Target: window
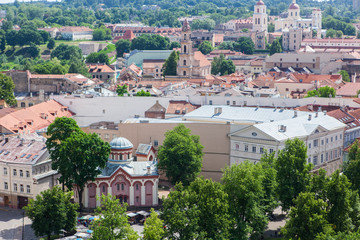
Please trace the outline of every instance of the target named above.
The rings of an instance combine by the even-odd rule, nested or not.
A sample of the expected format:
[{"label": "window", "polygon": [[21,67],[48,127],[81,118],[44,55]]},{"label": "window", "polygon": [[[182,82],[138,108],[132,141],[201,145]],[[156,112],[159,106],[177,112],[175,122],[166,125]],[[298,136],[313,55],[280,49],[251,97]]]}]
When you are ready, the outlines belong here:
[{"label": "window", "polygon": [[15,169],[13,169],[13,175],[16,176],[17,174],[17,170]]},{"label": "window", "polygon": [[183,60],[183,65],[186,66],[186,60]]},{"label": "window", "polygon": [[335,158],[339,157],[337,155],[337,150],[335,150],[334,153],[334,158]]},{"label": "window", "polygon": [[309,143],[308,146],[309,150],[311,147],[311,143]]},{"label": "window", "polygon": [[27,193],[30,193],[30,185],[27,185]]},{"label": "window", "polygon": [[28,171],[26,171],[26,177],[29,178],[30,176],[30,172]]},{"label": "window", "polygon": [[7,168],[5,166],[3,170],[5,176],[6,174],[7,176]]},{"label": "window", "polygon": [[117,184],[117,189],[119,192],[120,188],[120,184]]},{"label": "window", "polygon": [[139,201],[139,197],[137,195],[136,200],[137,204]]},{"label": "window", "polygon": [[341,140],[342,138],[342,134],[341,133],[339,137],[340,137]]},{"label": "window", "polygon": [[17,191],[17,184],[14,184],[14,191]]},{"label": "window", "polygon": [[183,71],[183,75],[186,76],[186,71]]},{"label": "window", "polygon": [[105,134],[105,139],[109,139],[109,134]]},{"label": "window", "polygon": [[20,192],[24,192],[24,187],[22,183],[20,186]]},{"label": "window", "polygon": [[209,105],[212,105],[213,104],[212,100],[209,100]]},{"label": "window", "polygon": [[253,146],[252,148],[252,152],[255,153],[256,153],[256,146]]},{"label": "window", "polygon": [[316,166],[318,163],[318,156],[314,156],[313,159],[313,164]]},{"label": "window", "polygon": [[23,170],[20,170],[19,173],[20,177],[23,177]]},{"label": "window", "polygon": [[330,154],[330,160],[334,159],[333,158],[333,151],[331,151]]},{"label": "window", "polygon": [[233,105],[236,105],[236,101],[233,101]]},{"label": "window", "polygon": [[336,134],[335,139],[336,142],[338,138],[338,137]]},{"label": "window", "polygon": [[326,153],[326,161],[328,161],[328,153]]},{"label": "window", "polygon": [[318,139],[314,140],[313,145],[315,146],[313,147],[318,147],[318,140],[316,140]]},{"label": "window", "polygon": [[333,137],[331,137],[331,142],[333,142]]},{"label": "window", "polygon": [[138,184],[134,185],[136,186],[136,190],[139,190],[139,188]]},{"label": "window", "polygon": [[274,152],[274,149],[270,148],[269,152],[272,153]]},{"label": "window", "polygon": [[321,162],[322,164],[324,159],[323,158],[323,154],[321,154]]},{"label": "window", "polygon": [[324,145],[324,140],[322,138],[321,142],[321,145]]},{"label": "window", "polygon": [[230,105],[230,101],[227,101],[226,104],[229,105]]},{"label": "window", "polygon": [[260,153],[263,154],[264,152],[264,148],[262,147],[260,147]]},{"label": "window", "polygon": [[25,102],[21,102],[21,108],[25,108],[26,106]]},{"label": "window", "polygon": [[123,192],[124,188],[124,184],[121,184],[121,189]]},{"label": "window", "polygon": [[184,47],[184,53],[186,53],[186,44]]},{"label": "window", "polygon": [[328,144],[328,138],[326,138],[326,144]]},{"label": "window", "polygon": [[235,144],[235,149],[238,150],[239,150],[239,144]]},{"label": "window", "polygon": [[7,190],[8,190],[8,183],[6,182],[4,182],[4,189]]},{"label": "window", "polygon": [[247,152],[248,152],[248,145],[245,145],[244,151]]},{"label": "window", "polygon": [[308,162],[310,165],[311,161],[311,157],[308,158]]},{"label": "window", "polygon": [[102,187],[102,192],[105,192],[106,191],[105,186],[104,184]]},{"label": "window", "polygon": [[157,147],[158,145],[158,140],[154,140],[154,146]]}]

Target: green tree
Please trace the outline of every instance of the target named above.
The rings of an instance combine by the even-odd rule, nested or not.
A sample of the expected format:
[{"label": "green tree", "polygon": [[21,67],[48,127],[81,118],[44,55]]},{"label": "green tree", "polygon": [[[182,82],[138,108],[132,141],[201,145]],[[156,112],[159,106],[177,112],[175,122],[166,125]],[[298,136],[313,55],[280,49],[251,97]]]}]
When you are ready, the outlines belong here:
[{"label": "green tree", "polygon": [[177,63],[179,59],[179,52],[177,51],[173,51],[165,62],[163,66],[163,72],[164,76],[176,76],[177,74]]},{"label": "green tree", "polygon": [[308,91],[306,98],[307,97],[321,97],[325,98],[334,97],[336,96],[336,92],[334,88],[327,86],[323,86],[325,87],[320,87],[320,88]]},{"label": "green tree", "polygon": [[71,64],[68,71],[70,73],[79,73],[85,76],[89,76],[88,72],[88,68],[87,67],[83,61],[82,59],[73,58],[73,59],[69,61]]},{"label": "green tree", "polygon": [[278,187],[277,192],[281,203],[282,209],[286,211],[293,205],[293,201],[300,193],[305,191],[310,179],[309,171],[312,169],[312,165],[307,163],[307,148],[304,143],[304,142],[296,138],[297,139],[291,140],[287,140],[285,143],[285,148],[279,151],[277,160],[275,162],[275,168],[277,171],[277,179]]},{"label": "green tree", "polygon": [[158,214],[155,212],[153,208],[152,207],[150,217],[146,219],[146,223],[145,221],[144,226],[143,235],[144,235],[143,239],[146,240],[160,240],[164,239],[165,233],[164,225],[163,221],[159,218]]},{"label": "green tree", "polygon": [[11,30],[6,33],[6,43],[14,48],[18,43],[18,38],[17,33],[18,35],[17,31],[13,30]]},{"label": "green tree", "polygon": [[140,97],[144,96],[148,96],[146,97],[151,96],[150,92],[142,90],[141,90],[137,92],[136,95],[136,96],[140,96]]},{"label": "green tree", "polygon": [[119,97],[120,96],[125,96],[123,95],[128,93],[128,87],[125,83],[124,85],[118,85],[116,91]]},{"label": "green tree", "polygon": [[85,185],[88,181],[94,181],[96,176],[101,172],[100,168],[104,168],[110,153],[110,145],[102,140],[95,134],[87,134],[81,131],[75,122],[66,118],[57,118],[49,127],[47,133],[49,137],[46,142],[46,144],[52,160],[52,169],[57,170],[61,175],[60,182],[66,185],[67,188],[71,190],[74,186],[79,193],[80,211],[82,208],[82,196]]},{"label": "green tree", "polygon": [[131,45],[131,50],[136,50],[134,49],[141,50],[167,50],[169,47],[170,42],[169,38],[161,36],[162,35],[153,34],[151,35],[147,34],[143,34],[138,37],[132,40]]},{"label": "green tree", "polygon": [[105,27],[106,26],[101,26],[103,27],[98,28],[93,31],[93,39],[94,41],[111,40],[112,38],[111,34],[111,30]]},{"label": "green tree", "polygon": [[326,32],[326,37],[328,38],[331,37],[329,38],[334,38],[336,35],[336,30],[332,29],[328,29]]},{"label": "green tree", "polygon": [[63,192],[57,185],[51,189],[46,190],[37,195],[35,199],[31,199],[26,207],[24,207],[26,214],[32,221],[31,227],[34,231],[36,236],[40,237],[41,236],[46,235],[48,240],[50,240],[52,234],[59,234],[62,229],[63,229],[69,232],[74,229],[75,229],[77,217],[77,211],[78,205],[70,203],[72,192]]},{"label": "green tree", "polygon": [[4,51],[6,48],[6,34],[4,30],[0,30],[0,51],[3,52],[4,52]]},{"label": "green tree", "polygon": [[263,185],[264,179],[264,175],[261,168],[261,165],[255,165],[247,161],[242,163],[225,168],[222,179],[225,191],[228,195],[229,207],[229,212],[235,221],[232,230],[232,234],[236,239],[243,240],[248,239],[249,235],[252,237],[259,237],[261,233],[265,230],[268,222],[268,218],[265,214],[265,206],[262,205],[265,194]]},{"label": "green tree", "polygon": [[268,24],[268,32],[274,32],[275,30],[275,25],[273,23],[269,23],[271,24]]},{"label": "green tree", "polygon": [[234,50],[240,52],[241,52],[245,54],[250,54],[250,55],[254,53],[255,47],[254,43],[251,38],[247,37],[240,37],[234,45]]},{"label": "green tree", "polygon": [[52,38],[50,38],[47,45],[47,48],[50,50],[54,49],[54,48],[56,44],[54,39]]},{"label": "green tree", "polygon": [[355,190],[360,190],[360,151],[358,141],[356,140],[352,145],[350,149],[349,150],[348,157],[348,161],[344,163],[344,175],[346,175],[352,184],[352,188]]},{"label": "green tree", "polygon": [[181,46],[179,42],[174,42],[176,41],[172,42],[171,41],[169,48],[169,50],[173,50],[175,48],[181,48]]},{"label": "green tree", "polygon": [[208,179],[198,178],[186,189],[184,189],[181,184],[176,185],[175,190],[171,192],[167,199],[164,200],[164,205],[162,217],[167,228],[168,236],[169,239],[229,239],[229,232],[231,225],[231,221],[229,211],[228,197],[221,184]]},{"label": "green tree", "polygon": [[215,57],[214,58],[211,64],[212,65],[211,72],[214,75],[220,74],[221,75],[225,75],[230,74],[235,72],[235,66],[232,60],[230,59],[226,60],[223,54],[221,54],[219,58]]},{"label": "green tree", "polygon": [[82,52],[80,48],[76,46],[70,46],[62,43],[54,49],[51,53],[51,58],[55,58],[55,57],[60,60],[65,60],[82,59]]},{"label": "green tree", "polygon": [[292,239],[313,240],[318,234],[323,233],[327,233],[331,232],[331,227],[327,220],[327,213],[326,209],[328,204],[321,199],[315,199],[315,194],[306,192],[304,193],[300,193],[298,197],[294,201],[295,206],[291,208],[289,215],[289,219],[286,223],[282,231],[286,239]]},{"label": "green tree", "polygon": [[210,42],[208,41],[203,41],[200,45],[198,49],[199,51],[205,55],[209,54],[213,49],[213,48]]},{"label": "green tree", "polygon": [[29,56],[33,58],[37,58],[38,57],[40,53],[40,49],[36,44],[32,43],[31,42],[29,47],[27,47],[27,52]]},{"label": "green tree", "polygon": [[330,233],[325,233],[327,234],[322,233],[318,235],[315,239],[318,240],[349,240],[360,239],[360,233],[356,232],[348,233],[349,232],[343,233],[345,232],[340,232],[334,235],[331,231]]},{"label": "green tree", "polygon": [[282,52],[282,48],[280,43],[278,39],[275,39],[271,45],[270,48],[270,55],[272,55],[276,53],[280,53]]},{"label": "green tree", "polygon": [[0,100],[4,100],[7,104],[11,105],[15,105],[16,104],[16,100],[14,94],[15,85],[11,77],[8,76],[4,74],[0,73]]},{"label": "green tree", "polygon": [[129,53],[130,51],[131,42],[128,40],[124,39],[120,39],[120,40],[116,42],[115,46],[116,46],[117,57],[123,57],[124,52],[125,53]]},{"label": "green tree", "polygon": [[100,63],[109,64],[109,58],[106,53],[102,53],[92,52],[94,53],[90,53],[86,58],[86,62],[89,63]]},{"label": "green tree", "polygon": [[187,187],[197,177],[201,170],[203,153],[202,151],[203,147],[200,143],[200,137],[196,135],[191,135],[191,131],[182,124],[180,124],[173,129],[166,132],[165,135],[165,139],[162,146],[160,146],[158,153],[159,162],[157,167],[166,174],[166,176],[171,182],[173,184],[181,182]]},{"label": "green tree", "polygon": [[345,70],[340,70],[339,73],[340,74],[342,75],[342,80],[346,82],[350,82],[350,78],[349,73]]},{"label": "green tree", "polygon": [[94,240],[104,240],[102,239],[111,240],[122,239],[131,240],[135,240],[140,239],[138,235],[133,229],[128,222],[126,214],[127,203],[120,204],[119,199],[116,199],[116,197],[109,194],[110,195],[101,195],[101,207],[96,208],[96,214],[103,216],[96,220],[95,220],[91,226],[92,231],[93,229],[92,238]]},{"label": "green tree", "polygon": [[215,22],[214,20],[210,18],[207,18],[202,20],[198,19],[194,20],[191,25],[191,29],[196,30],[202,29],[207,30],[209,31],[214,30],[215,26]]}]

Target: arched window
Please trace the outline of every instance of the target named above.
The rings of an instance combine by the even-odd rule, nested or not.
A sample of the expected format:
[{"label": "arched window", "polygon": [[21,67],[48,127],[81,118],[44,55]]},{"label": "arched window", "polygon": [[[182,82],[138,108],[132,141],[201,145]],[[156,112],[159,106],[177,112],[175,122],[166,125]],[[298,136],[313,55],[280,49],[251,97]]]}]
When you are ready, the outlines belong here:
[{"label": "arched window", "polygon": [[26,107],[25,102],[21,102],[21,107],[24,108]]},{"label": "arched window", "polygon": [[259,13],[259,7],[257,10],[257,13]]},{"label": "arched window", "polygon": [[291,11],[291,16],[293,16],[293,13]]},{"label": "arched window", "polygon": [[183,75],[186,76],[186,71],[185,72],[184,70]]},{"label": "arched window", "polygon": [[186,53],[186,44],[184,47],[184,53]]},{"label": "arched window", "polygon": [[295,16],[297,16],[297,12],[295,12]]},{"label": "arched window", "polygon": [[183,60],[183,65],[186,66],[186,60]]}]

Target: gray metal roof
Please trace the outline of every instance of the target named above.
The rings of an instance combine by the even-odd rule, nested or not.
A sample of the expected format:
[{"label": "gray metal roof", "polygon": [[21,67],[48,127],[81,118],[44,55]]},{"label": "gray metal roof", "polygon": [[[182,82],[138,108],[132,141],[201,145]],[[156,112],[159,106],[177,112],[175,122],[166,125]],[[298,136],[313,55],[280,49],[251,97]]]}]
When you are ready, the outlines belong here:
[{"label": "gray metal roof", "polygon": [[[98,176],[99,177],[108,177],[115,173],[119,168],[121,168],[130,175],[133,176],[157,176],[159,175],[157,169],[157,162],[155,161],[125,161],[114,163],[108,161],[106,166]],[[148,167],[150,167],[150,173],[148,173]]]},{"label": "gray metal roof", "polygon": [[152,145],[148,144],[139,144],[139,145],[136,151],[136,154],[141,154],[146,155],[150,152]]}]

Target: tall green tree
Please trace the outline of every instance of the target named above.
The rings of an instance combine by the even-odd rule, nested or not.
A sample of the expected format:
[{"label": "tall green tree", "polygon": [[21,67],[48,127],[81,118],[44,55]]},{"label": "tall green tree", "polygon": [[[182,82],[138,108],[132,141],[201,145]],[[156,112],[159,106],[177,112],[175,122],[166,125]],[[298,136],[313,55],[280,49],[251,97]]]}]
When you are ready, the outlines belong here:
[{"label": "tall green tree", "polygon": [[281,203],[282,209],[286,211],[294,204],[293,201],[300,193],[305,191],[310,179],[309,171],[313,168],[311,164],[307,164],[307,148],[304,143],[304,142],[296,138],[297,139],[291,140],[287,140],[285,143],[285,148],[279,151],[277,160],[275,162],[275,168],[277,171],[277,179],[278,187],[277,192]]},{"label": "tall green tree", "polygon": [[215,21],[213,19],[207,18],[202,20],[198,19],[194,20],[191,25],[191,27],[193,30],[197,30],[202,29],[210,31],[214,29],[215,27]]},{"label": "tall green tree", "polygon": [[8,76],[4,74],[0,73],[0,100],[4,100],[7,104],[11,105],[15,105],[16,104],[16,100],[14,94],[15,85],[11,77]]},{"label": "tall green tree", "polygon": [[346,175],[352,184],[352,188],[359,191],[360,189],[360,150],[358,141],[356,140],[352,145],[350,149],[349,150],[348,157],[348,161],[344,163],[344,175]]},{"label": "tall green tree", "polygon": [[56,44],[54,39],[52,38],[50,38],[47,45],[47,48],[50,50],[54,49],[54,48]]},{"label": "tall green tree", "polygon": [[98,207],[95,211],[97,215],[103,216],[97,220],[95,220],[91,226],[92,231],[93,229],[92,238],[94,240],[104,240],[102,239],[111,240],[123,239],[130,240],[135,240],[140,239],[138,235],[130,225],[128,222],[126,214],[127,203],[120,204],[119,199],[116,199],[116,197],[111,195],[101,195],[101,207]]},{"label": "tall green tree", "polygon": [[281,53],[282,51],[282,47],[278,39],[275,39],[271,45],[270,48],[270,55],[272,55],[276,53]]},{"label": "tall green tree", "polygon": [[86,58],[86,62],[89,63],[100,63],[109,64],[109,58],[107,54],[106,53],[102,53],[92,52],[94,53],[90,53]]},{"label": "tall green tree", "polygon": [[170,55],[165,62],[163,66],[163,72],[164,76],[176,76],[177,74],[177,63],[179,59],[179,52],[177,51],[173,51]]},{"label": "tall green tree", "polygon": [[6,34],[4,30],[0,30],[0,51],[3,52],[4,52],[4,51],[6,48]]},{"label": "tall green tree", "polygon": [[203,153],[202,151],[203,147],[200,143],[200,137],[196,135],[191,135],[191,130],[187,128],[182,123],[173,129],[166,132],[165,135],[165,139],[162,146],[160,146],[158,154],[159,161],[158,168],[165,173],[167,178],[174,184],[181,182],[187,187],[197,177],[201,170]]},{"label": "tall green tree", "polygon": [[101,27],[96,29],[94,29],[93,34],[93,39],[94,41],[111,40],[112,38],[111,34],[111,30],[107,28],[104,26]]},{"label": "tall green tree", "polygon": [[245,54],[253,54],[255,49],[255,45],[251,38],[247,37],[240,37],[234,45],[234,50],[240,52],[241,52]]},{"label": "tall green tree", "polygon": [[77,211],[78,205],[70,202],[72,196],[72,192],[63,192],[57,185],[51,189],[46,190],[42,192],[33,199],[30,199],[28,204],[24,209],[26,214],[32,221],[31,227],[34,231],[36,236],[40,237],[41,236],[46,235],[48,240],[50,240],[52,234],[59,234],[61,230],[65,230],[69,232],[74,229],[75,229],[77,217]]},{"label": "tall green tree", "polygon": [[205,55],[209,54],[213,49],[212,44],[208,41],[203,41],[200,45],[198,49],[199,51]]},{"label": "tall green tree", "polygon": [[128,40],[124,39],[120,39],[120,40],[116,42],[115,46],[116,46],[117,57],[123,57],[124,53],[128,53],[130,52],[131,42]]},{"label": "tall green tree", "polygon": [[315,239],[318,234],[323,233],[327,233],[332,232],[331,227],[327,220],[327,203],[320,199],[315,199],[315,193],[304,192],[306,193],[300,193],[298,197],[294,200],[294,207],[291,208],[289,215],[289,219],[286,223],[282,231],[286,239],[294,239],[311,240]]},{"label": "tall green tree", "polygon": [[236,239],[245,240],[249,238],[249,234],[252,237],[259,237],[266,228],[268,221],[265,211],[266,207],[261,204],[264,203],[264,198],[265,194],[263,185],[264,175],[261,165],[255,165],[247,161],[233,166],[225,168],[222,180],[225,191],[228,195],[229,207],[229,212],[231,216],[235,221],[233,225],[231,233]]},{"label": "tall green tree", "polygon": [[143,235],[144,235],[143,239],[146,240],[160,240],[164,239],[165,235],[164,223],[163,222],[159,217],[159,215],[155,212],[153,208],[151,210],[150,217],[147,218],[145,224],[144,222],[144,226]]},{"label": "tall green tree", "polygon": [[215,57],[214,58],[211,64],[212,68],[211,69],[211,73],[214,75],[220,74],[221,75],[225,75],[230,74],[235,72],[235,66],[232,60],[230,59],[226,59],[224,55],[222,53],[219,58]]},{"label": "tall green tree", "polygon": [[48,137],[46,144],[52,160],[52,169],[57,170],[61,175],[60,182],[65,184],[68,189],[73,189],[74,187],[79,194],[80,211],[82,208],[82,196],[85,185],[88,181],[94,181],[96,176],[102,171],[100,169],[105,167],[110,151],[110,145],[102,140],[95,134],[87,134],[81,131],[76,124],[66,118],[60,118],[60,121],[54,121],[49,127],[47,133]]},{"label": "tall green tree", "polygon": [[80,48],[76,46],[70,46],[62,43],[54,49],[51,54],[51,58],[55,58],[55,57],[60,60],[70,60],[77,59],[81,60],[82,58],[82,52]]},{"label": "tall green tree", "polygon": [[162,217],[167,228],[168,236],[169,239],[229,239],[229,232],[231,225],[231,219],[229,213],[228,197],[221,184],[208,179],[198,178],[186,189],[184,189],[181,184],[176,185],[175,190],[171,192],[167,199],[164,200],[164,205]]},{"label": "tall green tree", "polygon": [[118,85],[116,91],[119,97],[120,96],[125,96],[123,95],[128,93],[128,87],[125,83],[124,85]]},{"label": "tall green tree", "polygon": [[339,73],[340,74],[342,75],[342,80],[346,82],[350,82],[350,78],[349,73],[345,70],[340,70]]},{"label": "tall green tree", "polygon": [[134,49],[141,50],[167,50],[169,47],[170,42],[169,38],[161,36],[162,35],[153,34],[151,35],[147,34],[143,34],[138,37],[132,40],[131,45],[131,50],[136,50]]}]

